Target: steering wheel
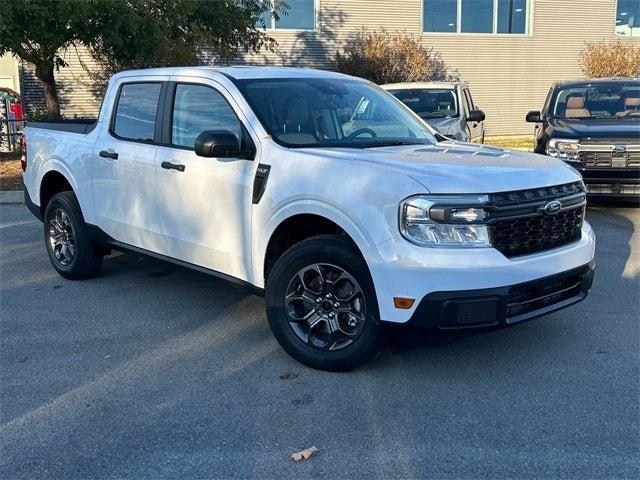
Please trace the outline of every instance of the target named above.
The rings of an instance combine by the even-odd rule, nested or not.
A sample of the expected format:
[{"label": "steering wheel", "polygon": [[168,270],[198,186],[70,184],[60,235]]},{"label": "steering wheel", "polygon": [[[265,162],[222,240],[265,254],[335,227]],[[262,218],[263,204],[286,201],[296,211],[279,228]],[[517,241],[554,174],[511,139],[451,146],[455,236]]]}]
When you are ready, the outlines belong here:
[{"label": "steering wheel", "polygon": [[376,138],[378,136],[377,135],[374,131],[369,128],[361,128],[356,130],[349,135],[348,134],[347,140],[352,140],[359,136],[360,135],[366,133],[370,134],[372,138]]}]

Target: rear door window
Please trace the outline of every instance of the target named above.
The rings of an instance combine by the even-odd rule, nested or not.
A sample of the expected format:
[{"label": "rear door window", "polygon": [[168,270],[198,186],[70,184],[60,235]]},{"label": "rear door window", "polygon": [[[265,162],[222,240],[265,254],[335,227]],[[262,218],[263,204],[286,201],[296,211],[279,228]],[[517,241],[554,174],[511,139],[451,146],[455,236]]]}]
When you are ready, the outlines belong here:
[{"label": "rear door window", "polygon": [[153,141],[161,86],[159,82],[149,83],[137,83],[123,84],[120,89],[113,121],[112,131],[117,137],[129,140],[140,141]]}]

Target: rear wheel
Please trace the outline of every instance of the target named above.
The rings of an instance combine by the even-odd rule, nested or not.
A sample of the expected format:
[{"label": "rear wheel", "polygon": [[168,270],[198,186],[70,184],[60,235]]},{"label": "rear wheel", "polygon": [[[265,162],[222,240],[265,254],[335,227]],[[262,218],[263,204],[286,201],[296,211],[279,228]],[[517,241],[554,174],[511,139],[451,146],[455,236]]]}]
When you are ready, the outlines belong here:
[{"label": "rear wheel", "polygon": [[283,348],[292,356],[305,365],[323,370],[342,371],[354,369],[369,361],[379,352],[383,345],[383,335],[377,323],[378,311],[373,283],[365,263],[359,253],[346,238],[336,235],[326,235],[307,239],[290,248],[275,264],[268,278],[266,293],[267,316],[274,335]]},{"label": "rear wheel", "polygon": [[101,266],[104,254],[103,250],[92,243],[77,198],[73,192],[67,191],[56,194],[52,197],[46,208],[43,221],[45,242],[48,254],[52,264],[56,271],[65,278],[76,280],[90,278],[97,274]]}]

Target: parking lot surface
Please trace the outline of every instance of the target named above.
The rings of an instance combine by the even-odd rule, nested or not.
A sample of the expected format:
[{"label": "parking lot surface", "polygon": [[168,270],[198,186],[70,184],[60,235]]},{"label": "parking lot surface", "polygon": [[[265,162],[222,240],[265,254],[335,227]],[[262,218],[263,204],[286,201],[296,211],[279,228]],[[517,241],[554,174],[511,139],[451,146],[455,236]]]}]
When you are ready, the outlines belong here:
[{"label": "parking lot surface", "polygon": [[[354,372],[339,374],[309,370],[285,355],[270,334],[261,299],[216,279],[160,262],[131,255],[115,254],[106,259],[99,278],[73,283],[58,276],[50,265],[42,241],[42,226],[22,205],[0,205],[0,478],[284,478],[482,478],[639,478],[640,209],[591,208],[587,215],[598,236],[596,279],[589,299],[567,310],[504,330],[472,335],[400,335],[370,364]],[[292,463],[290,453],[315,445],[320,452],[305,462]]]}]

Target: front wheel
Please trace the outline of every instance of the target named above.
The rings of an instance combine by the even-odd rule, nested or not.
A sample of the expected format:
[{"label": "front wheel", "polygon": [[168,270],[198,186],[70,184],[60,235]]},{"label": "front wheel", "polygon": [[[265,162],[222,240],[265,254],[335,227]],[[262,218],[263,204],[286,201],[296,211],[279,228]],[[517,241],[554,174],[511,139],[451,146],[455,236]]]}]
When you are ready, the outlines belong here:
[{"label": "front wheel", "polygon": [[327,235],[310,238],[294,245],[278,259],[268,278],[265,296],[268,320],[274,335],[285,351],[302,363],[313,368],[332,371],[347,371],[365,364],[379,352],[384,343],[383,335],[377,322],[378,310],[374,288],[367,266],[357,250],[346,238],[336,235]]}]

